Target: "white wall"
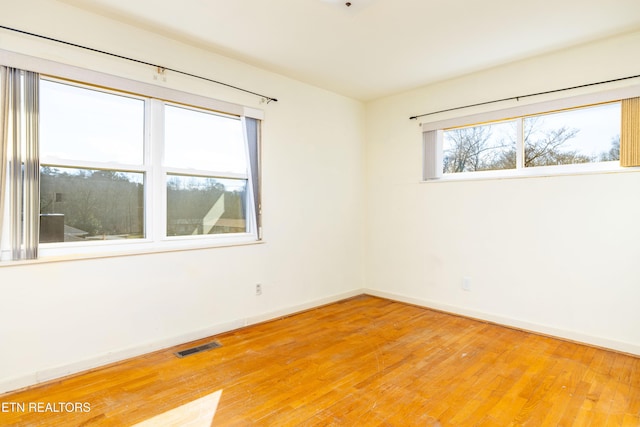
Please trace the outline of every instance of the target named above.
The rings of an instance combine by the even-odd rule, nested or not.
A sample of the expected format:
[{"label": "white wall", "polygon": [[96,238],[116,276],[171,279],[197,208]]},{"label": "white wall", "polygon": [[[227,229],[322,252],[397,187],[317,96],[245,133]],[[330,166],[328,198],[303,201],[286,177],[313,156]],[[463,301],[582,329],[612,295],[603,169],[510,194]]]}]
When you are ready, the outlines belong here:
[{"label": "white wall", "polygon": [[[361,218],[364,188],[364,106],[359,102],[221,57],[51,0],[26,0],[2,5],[0,24],[81,44],[205,76],[280,99],[278,103],[262,104],[259,98],[216,85],[169,73],[167,86],[265,110],[263,137],[263,164],[264,244],[100,259],[0,266],[0,392],[225,330],[363,292],[364,226]],[[0,30],[0,48],[153,83],[154,69]],[[255,283],[263,284],[263,296],[254,296]]]},{"label": "white wall", "polygon": [[[419,122],[407,119],[415,115],[468,104],[635,75],[640,68],[640,32],[489,70],[372,102],[367,109],[367,224],[366,265],[367,287],[374,293],[462,314],[625,351],[640,355],[640,278],[637,267],[640,257],[640,172],[630,173],[437,183],[421,183],[421,137]],[[471,277],[472,290],[468,293],[460,288],[464,276]],[[578,92],[601,90],[592,88]]]}]

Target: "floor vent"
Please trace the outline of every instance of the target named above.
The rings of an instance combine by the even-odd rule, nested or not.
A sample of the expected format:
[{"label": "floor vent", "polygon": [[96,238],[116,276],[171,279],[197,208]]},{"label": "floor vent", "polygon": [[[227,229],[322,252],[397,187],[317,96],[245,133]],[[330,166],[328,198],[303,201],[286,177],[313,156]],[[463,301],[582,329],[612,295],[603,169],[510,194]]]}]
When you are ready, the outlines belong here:
[{"label": "floor vent", "polygon": [[210,343],[187,349],[174,353],[177,357],[182,358],[187,356],[205,351],[212,349],[218,348],[223,346],[219,343],[215,341]]}]

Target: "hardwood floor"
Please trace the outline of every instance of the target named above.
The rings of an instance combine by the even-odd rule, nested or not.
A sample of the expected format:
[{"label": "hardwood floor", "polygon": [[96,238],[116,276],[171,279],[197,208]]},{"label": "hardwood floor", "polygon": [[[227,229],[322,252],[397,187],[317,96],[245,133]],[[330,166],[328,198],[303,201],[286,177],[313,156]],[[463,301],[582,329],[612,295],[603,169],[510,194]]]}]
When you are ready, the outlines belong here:
[{"label": "hardwood floor", "polygon": [[[369,296],[361,296],[292,316],[214,337],[223,347],[177,359],[173,352],[211,341],[204,340],[151,354],[12,394],[0,395],[0,409],[14,409],[0,412],[0,425],[39,426],[131,425],[146,421],[145,425],[186,425],[186,419],[198,418],[216,426],[522,426],[640,426],[640,358],[580,345]],[[62,412],[29,411],[47,408],[47,402]]]}]

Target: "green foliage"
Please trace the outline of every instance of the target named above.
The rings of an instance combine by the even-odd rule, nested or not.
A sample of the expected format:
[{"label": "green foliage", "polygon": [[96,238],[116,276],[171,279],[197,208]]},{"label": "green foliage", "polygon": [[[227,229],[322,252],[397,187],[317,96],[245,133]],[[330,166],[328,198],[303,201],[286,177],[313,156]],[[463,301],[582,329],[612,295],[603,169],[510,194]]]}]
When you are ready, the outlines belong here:
[{"label": "green foliage", "polygon": [[[127,238],[144,236],[144,189],[141,175],[107,170],[88,170],[42,166],[41,171],[41,190],[40,205],[42,214],[63,214],[66,228],[66,239]],[[173,176],[167,180],[167,235],[184,235],[212,233],[245,232],[245,189],[229,190],[224,186],[227,181],[237,187],[237,181],[211,178]],[[212,218],[224,224],[211,227],[204,224]]]},{"label": "green foliage", "polygon": [[71,234],[79,239],[84,238],[114,236],[125,237],[132,234],[142,235],[144,231],[143,220],[144,210],[143,206],[144,190],[143,185],[135,180],[135,175],[112,171],[43,167],[41,168],[40,203],[41,214],[64,214],[64,224],[75,229]]},{"label": "green foliage", "polygon": [[224,180],[211,178],[175,176],[168,179],[167,184],[167,236],[236,232],[245,232],[245,227],[231,227],[223,225],[217,225],[210,228],[205,225],[205,219],[212,215],[221,215],[216,219],[233,220],[243,220],[245,216],[244,202],[245,198],[245,191],[230,191],[225,188]]}]

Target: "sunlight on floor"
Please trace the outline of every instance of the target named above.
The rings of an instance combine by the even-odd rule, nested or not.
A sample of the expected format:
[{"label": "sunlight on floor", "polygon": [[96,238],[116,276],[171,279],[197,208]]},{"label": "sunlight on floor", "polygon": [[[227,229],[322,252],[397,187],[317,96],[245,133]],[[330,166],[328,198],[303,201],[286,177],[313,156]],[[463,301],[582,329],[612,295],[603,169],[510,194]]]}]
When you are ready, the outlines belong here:
[{"label": "sunlight on floor", "polygon": [[215,392],[149,419],[134,425],[133,427],[171,426],[188,427],[210,427],[216,412],[222,390],[219,390]]}]

